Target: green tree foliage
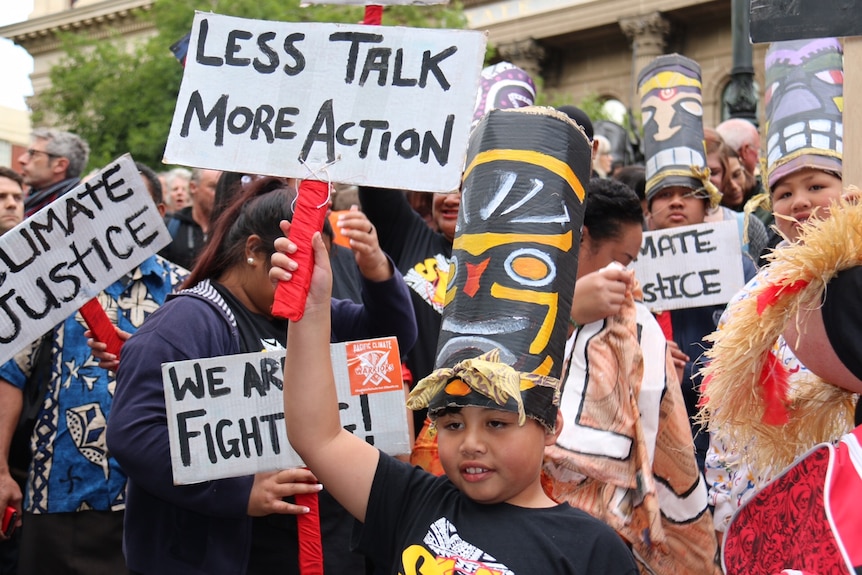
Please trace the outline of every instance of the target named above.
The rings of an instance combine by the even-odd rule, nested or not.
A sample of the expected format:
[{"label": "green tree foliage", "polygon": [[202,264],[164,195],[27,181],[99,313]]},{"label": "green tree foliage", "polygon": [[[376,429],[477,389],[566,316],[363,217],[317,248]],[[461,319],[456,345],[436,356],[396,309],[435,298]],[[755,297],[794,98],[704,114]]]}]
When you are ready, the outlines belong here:
[{"label": "green tree foliage", "polygon": [[[66,55],[50,72],[52,87],[37,96],[33,108],[33,124],[40,125],[46,123],[61,126],[80,135],[91,147],[90,168],[101,167],[124,153],[131,153],[137,160],[159,169],[167,139],[182,75],[182,68],[170,51],[170,46],[190,31],[195,10],[256,19],[281,21],[359,23],[364,18],[363,6],[323,5],[300,7],[299,0],[156,0],[151,11],[138,16],[153,19],[157,32],[145,42],[130,44],[116,37],[96,42],[70,33],[61,38]],[[383,12],[383,25],[439,28],[463,28],[466,24],[460,2],[448,5],[428,6],[386,6]]]}]

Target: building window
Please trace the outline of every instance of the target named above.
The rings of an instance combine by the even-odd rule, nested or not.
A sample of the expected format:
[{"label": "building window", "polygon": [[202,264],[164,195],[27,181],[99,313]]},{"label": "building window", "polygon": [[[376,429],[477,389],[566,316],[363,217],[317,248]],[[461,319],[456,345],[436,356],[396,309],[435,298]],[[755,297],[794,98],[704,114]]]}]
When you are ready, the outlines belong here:
[{"label": "building window", "polygon": [[619,99],[609,98],[602,103],[601,110],[604,117],[622,126],[627,125],[627,108]]}]

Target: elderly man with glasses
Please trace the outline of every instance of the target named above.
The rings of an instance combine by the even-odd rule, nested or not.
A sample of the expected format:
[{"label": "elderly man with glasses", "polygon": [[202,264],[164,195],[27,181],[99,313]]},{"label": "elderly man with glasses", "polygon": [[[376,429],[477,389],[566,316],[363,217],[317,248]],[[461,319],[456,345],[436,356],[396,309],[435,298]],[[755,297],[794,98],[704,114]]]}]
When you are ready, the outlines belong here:
[{"label": "elderly man with glasses", "polygon": [[25,216],[28,217],[80,183],[80,177],[87,163],[89,148],[86,142],[76,135],[71,133],[52,129],[40,128],[31,132],[31,147],[17,158],[22,167],[24,182],[30,188],[25,201]]}]

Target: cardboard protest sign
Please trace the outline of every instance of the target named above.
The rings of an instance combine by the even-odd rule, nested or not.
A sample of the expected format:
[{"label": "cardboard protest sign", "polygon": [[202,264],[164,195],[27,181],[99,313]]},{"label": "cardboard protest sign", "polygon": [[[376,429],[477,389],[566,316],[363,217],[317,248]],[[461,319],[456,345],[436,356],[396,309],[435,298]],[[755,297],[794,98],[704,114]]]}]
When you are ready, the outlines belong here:
[{"label": "cardboard protest sign", "polygon": [[744,286],[741,248],[736,220],[679,227],[645,233],[638,259],[631,266],[643,289],[644,303],[654,312],[727,303],[737,291]]},{"label": "cardboard protest sign", "polygon": [[[162,364],[174,483],[187,484],[299,466],[303,463],[288,442],[284,420],[283,397],[284,352],[280,351],[243,354]],[[399,354],[396,337],[331,344],[331,355],[337,390],[341,420],[344,428],[390,454],[405,454],[411,451]]]},{"label": "cardboard protest sign", "polygon": [[195,17],[188,56],[165,154],[166,162],[208,168],[366,185],[428,191],[451,191],[459,186],[485,47],[485,34],[476,31],[419,29],[406,27],[258,21],[199,12]]},{"label": "cardboard protest sign", "polygon": [[808,38],[822,38],[840,36],[855,36],[862,35],[862,0],[820,0],[816,3],[797,0],[751,0],[750,11],[750,35],[753,43],[770,42]]},{"label": "cardboard protest sign", "polygon": [[104,289],[170,242],[170,235],[130,155],[124,155],[89,180],[65,194],[0,237],[0,362],[5,362],[51,328],[65,319]]}]

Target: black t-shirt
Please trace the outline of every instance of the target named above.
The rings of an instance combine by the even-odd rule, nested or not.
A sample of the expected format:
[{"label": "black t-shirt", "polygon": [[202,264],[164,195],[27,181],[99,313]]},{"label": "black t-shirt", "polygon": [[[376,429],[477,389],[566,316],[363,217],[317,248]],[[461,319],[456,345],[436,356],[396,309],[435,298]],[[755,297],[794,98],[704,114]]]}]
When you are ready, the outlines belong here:
[{"label": "black t-shirt", "polygon": [[[267,575],[275,573],[282,575],[299,575],[298,533],[296,516],[274,514],[253,519],[252,544],[247,575]],[[361,574],[365,572],[365,560],[363,556],[350,551],[350,540],[353,517],[325,491],[319,493],[319,505],[325,572],[336,574]],[[288,320],[263,316],[250,311],[222,285],[211,282],[230,308],[236,321],[240,337],[240,348],[242,353],[259,352],[265,349],[273,351],[285,349]],[[294,498],[287,498],[292,504]]]},{"label": "black t-shirt", "polygon": [[245,307],[229,290],[219,283],[212,281],[212,285],[225,301],[233,313],[237,326],[240,338],[240,353],[255,353],[267,350],[286,350],[287,320],[260,315],[252,312]]},{"label": "black t-shirt", "polygon": [[482,566],[488,570],[479,572],[506,575],[546,575],[569,574],[636,575],[638,571],[631,553],[616,532],[606,524],[582,511],[563,504],[550,508],[524,508],[506,504],[479,504],[466,497],[445,477],[436,477],[381,453],[366,513],[366,522],[355,530],[354,541],[360,550],[382,567],[379,573],[413,575],[473,574]]}]

